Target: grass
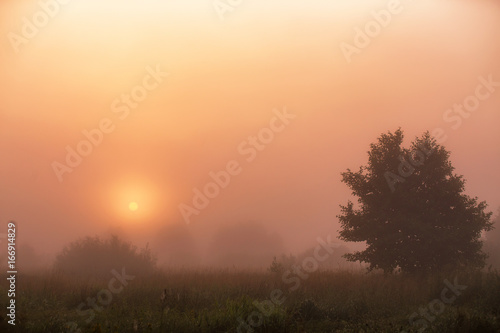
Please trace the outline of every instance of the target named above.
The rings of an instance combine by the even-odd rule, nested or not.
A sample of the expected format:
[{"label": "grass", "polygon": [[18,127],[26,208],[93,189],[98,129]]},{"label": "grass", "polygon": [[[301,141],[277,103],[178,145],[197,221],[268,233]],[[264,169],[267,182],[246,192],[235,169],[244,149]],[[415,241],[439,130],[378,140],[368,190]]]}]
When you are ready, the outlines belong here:
[{"label": "grass", "polygon": [[[5,309],[1,315],[0,332],[79,332],[69,327],[68,322],[75,322],[81,332],[238,332],[270,332],[417,332],[425,324],[410,325],[409,318],[411,314],[429,306],[430,302],[441,297],[441,292],[446,287],[445,278],[451,282],[457,277],[459,284],[468,286],[451,304],[447,304],[442,312],[426,321],[426,332],[500,332],[500,275],[496,272],[445,274],[424,277],[386,276],[374,273],[339,271],[314,272],[305,279],[301,279],[297,289],[291,290],[293,284],[283,282],[280,273],[221,270],[189,271],[178,270],[170,272],[160,272],[148,277],[138,277],[128,282],[121,292],[112,295],[110,304],[95,312],[93,319],[88,312],[79,314],[77,310],[81,303],[98,295],[105,296],[112,276],[100,279],[80,279],[55,273],[19,274],[17,282],[16,305],[16,327],[6,324]],[[3,284],[0,290],[0,301],[4,310],[8,301],[6,288]],[[81,310],[88,311],[89,307],[85,305]],[[265,306],[261,312],[257,306]],[[424,320],[421,315],[415,320]],[[271,298],[278,302],[271,303]]]}]

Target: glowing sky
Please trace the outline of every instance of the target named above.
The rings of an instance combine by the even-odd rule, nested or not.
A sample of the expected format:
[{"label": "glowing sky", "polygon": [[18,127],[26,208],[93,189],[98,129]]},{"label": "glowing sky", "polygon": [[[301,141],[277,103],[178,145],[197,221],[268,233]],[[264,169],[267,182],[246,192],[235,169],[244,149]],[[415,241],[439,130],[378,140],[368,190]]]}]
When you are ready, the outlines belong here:
[{"label": "glowing sky", "polygon": [[[7,34],[22,34],[23,17],[30,19],[41,9],[36,1],[9,1],[0,3],[0,221],[16,220],[19,224],[19,238],[49,252],[80,235],[99,234],[119,227],[144,242],[164,224],[183,223],[178,205],[191,202],[194,188],[200,188],[210,181],[209,173],[223,170],[231,159],[241,162],[242,171],[188,226],[203,243],[219,225],[255,221],[282,235],[288,248],[299,248],[311,244],[318,235],[336,234],[338,205],[346,202],[351,191],[340,181],[340,172],[366,163],[368,146],[383,132],[403,127],[408,142],[423,131],[441,127],[448,136],[444,145],[452,152],[451,159],[458,173],[467,178],[467,193],[489,203],[492,211],[499,207],[500,86],[456,129],[442,119],[444,111],[474,93],[480,77],[500,79],[500,6],[494,1],[401,1],[401,13],[392,16],[389,24],[347,63],[340,47],[342,42],[353,44],[356,27],[362,28],[374,18],[371,12],[387,8],[389,1],[244,1],[221,20],[211,1],[102,1],[73,0],[61,6],[52,19],[15,52]],[[250,163],[238,152],[238,145],[268,125],[274,110],[285,108],[297,117]],[[81,163],[59,181],[53,169],[53,161],[65,162],[67,145],[74,148],[85,136],[82,131],[98,128],[104,118],[110,120],[113,128]],[[145,75],[157,68],[166,73],[148,93],[123,119],[111,108],[114,101],[144,82]],[[137,202],[137,210],[128,209],[131,202]]]}]

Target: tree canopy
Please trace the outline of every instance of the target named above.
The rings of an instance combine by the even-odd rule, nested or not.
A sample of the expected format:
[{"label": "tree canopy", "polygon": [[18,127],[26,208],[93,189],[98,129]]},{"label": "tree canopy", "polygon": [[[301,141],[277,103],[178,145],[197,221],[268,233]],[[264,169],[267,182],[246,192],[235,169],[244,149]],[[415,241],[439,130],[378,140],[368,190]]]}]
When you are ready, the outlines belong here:
[{"label": "tree canopy", "polygon": [[68,274],[85,277],[90,276],[105,277],[109,276],[112,269],[119,271],[124,268],[134,276],[147,275],[153,272],[156,268],[156,258],[148,247],[139,250],[131,243],[125,241],[116,236],[112,236],[106,239],[102,239],[97,237],[88,237],[74,241],[63,248],[56,258],[54,268],[58,271]]},{"label": "tree canopy", "polygon": [[349,169],[342,173],[342,181],[352,190],[352,194],[358,198],[356,206],[350,199],[345,206],[341,204],[341,213],[338,217],[341,225],[339,238],[346,241],[366,242],[366,250],[345,254],[348,261],[359,261],[369,263],[369,270],[382,269],[386,272],[392,272],[396,269],[406,272],[431,271],[464,267],[480,268],[484,266],[486,257],[482,250],[481,232],[491,230],[491,213],[486,213],[487,204],[465,194],[465,181],[463,176],[454,174],[454,168],[449,160],[450,153],[427,132],[412,142],[409,148],[402,147],[404,135],[400,128],[393,133],[389,132],[381,135],[376,143],[372,143],[368,152],[368,162],[355,173]]}]

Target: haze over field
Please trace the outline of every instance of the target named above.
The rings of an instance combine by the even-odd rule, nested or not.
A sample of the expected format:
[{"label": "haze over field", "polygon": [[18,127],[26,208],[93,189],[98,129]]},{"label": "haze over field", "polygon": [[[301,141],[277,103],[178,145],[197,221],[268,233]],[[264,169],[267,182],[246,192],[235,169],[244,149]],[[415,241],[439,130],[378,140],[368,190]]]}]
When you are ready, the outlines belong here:
[{"label": "haze over field", "polygon": [[[249,251],[258,244],[264,253],[300,252],[315,245],[317,236],[338,235],[339,204],[345,204],[351,193],[339,174],[349,168],[356,170],[367,161],[367,150],[381,133],[403,128],[407,144],[426,130],[441,128],[446,137],[442,143],[450,152],[455,172],[466,176],[466,194],[487,201],[491,212],[500,207],[499,189],[500,99],[500,7],[497,1],[401,1],[398,11],[368,44],[346,57],[345,44],[355,45],[356,32],[374,19],[372,12],[388,8],[389,1],[244,1],[221,17],[211,1],[70,1],[59,8],[49,22],[20,44],[12,44],[12,33],[22,35],[24,16],[30,20],[41,9],[37,1],[8,0],[0,2],[0,195],[0,221],[14,220],[18,223],[17,243],[31,245],[38,254],[49,257],[78,237],[116,233],[142,247],[149,242],[153,249],[162,253],[174,252],[187,262],[213,264],[224,247],[213,246],[232,239]],[[213,178],[209,175],[226,169],[231,160],[236,162],[229,184],[187,223],[178,206],[184,204],[193,207],[194,189],[202,190]],[[109,131],[93,138],[99,143],[68,172],[58,172],[55,165],[67,165],[67,147],[74,150],[96,127]],[[477,86],[482,84],[480,105],[472,112],[446,111],[477,93]],[[142,101],[135,104],[123,98],[139,85],[149,86]],[[267,144],[251,142],[265,127],[277,129]]]}]

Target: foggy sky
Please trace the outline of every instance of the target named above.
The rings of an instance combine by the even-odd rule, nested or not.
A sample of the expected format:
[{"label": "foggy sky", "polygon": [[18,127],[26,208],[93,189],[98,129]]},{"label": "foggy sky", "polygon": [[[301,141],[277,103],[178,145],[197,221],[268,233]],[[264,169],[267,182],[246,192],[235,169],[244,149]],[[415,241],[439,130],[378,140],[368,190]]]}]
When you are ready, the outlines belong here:
[{"label": "foggy sky", "polygon": [[[28,243],[40,253],[52,253],[80,236],[119,232],[142,247],[168,226],[185,224],[178,205],[192,205],[193,189],[201,189],[211,180],[209,173],[225,169],[228,162],[235,159],[242,170],[186,227],[200,249],[209,248],[215,234],[221,227],[254,222],[264,226],[267,233],[279,235],[284,251],[301,251],[313,244],[318,236],[337,235],[339,206],[350,198],[350,191],[341,181],[340,172],[366,164],[368,147],[382,133],[402,127],[407,144],[425,131],[441,127],[447,136],[444,146],[449,150],[456,173],[466,176],[466,193],[488,202],[490,212],[499,208],[500,87],[455,129],[442,118],[445,111],[474,93],[481,77],[500,81],[500,7],[493,1],[401,1],[402,13],[393,16],[388,26],[347,63],[339,45],[343,42],[353,44],[356,27],[362,28],[373,19],[370,12],[387,8],[388,1],[361,3],[349,1],[330,2],[290,1],[244,1],[221,21],[210,1],[119,1],[72,1],[61,7],[56,16],[16,54],[6,36],[10,32],[21,33],[22,17],[31,17],[39,8],[35,1],[8,1],[0,3],[0,112],[0,221],[15,220],[18,224],[18,241]],[[64,163],[68,146],[75,148],[85,137],[81,131],[97,128],[103,119],[111,119],[114,130],[60,182],[53,169],[53,161]],[[285,110],[296,116],[250,163],[237,147],[269,125],[275,110]],[[122,121],[112,107],[113,102],[142,83],[148,69],[158,67],[169,74]],[[140,210],[131,213],[127,207],[129,202],[137,200]]]}]

